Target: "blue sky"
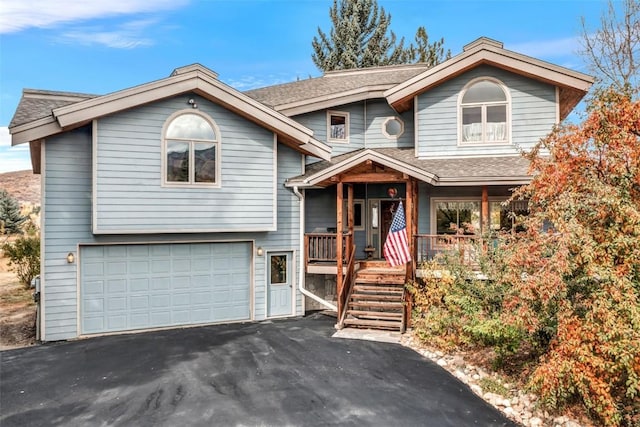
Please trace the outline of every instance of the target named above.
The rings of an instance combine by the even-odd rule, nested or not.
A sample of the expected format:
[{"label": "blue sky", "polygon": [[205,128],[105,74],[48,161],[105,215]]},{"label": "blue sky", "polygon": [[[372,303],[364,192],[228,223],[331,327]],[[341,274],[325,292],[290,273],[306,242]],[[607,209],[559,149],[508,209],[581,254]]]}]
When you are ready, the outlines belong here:
[{"label": "blue sky", "polygon": [[[27,145],[11,147],[7,128],[24,88],[104,94],[166,77],[176,68],[198,62],[218,72],[222,81],[241,90],[321,75],[311,60],[311,42],[319,26],[326,32],[330,30],[329,10],[333,0],[2,0],[0,10],[0,171],[31,169]],[[462,46],[481,36],[486,36],[503,42],[506,48],[584,72],[588,71],[579,54],[580,17],[584,16],[590,28],[596,28],[606,3],[602,0],[377,0],[392,16],[391,27],[398,36],[412,41],[418,26],[425,26],[432,39],[444,37],[446,46],[454,55],[462,51]]]}]

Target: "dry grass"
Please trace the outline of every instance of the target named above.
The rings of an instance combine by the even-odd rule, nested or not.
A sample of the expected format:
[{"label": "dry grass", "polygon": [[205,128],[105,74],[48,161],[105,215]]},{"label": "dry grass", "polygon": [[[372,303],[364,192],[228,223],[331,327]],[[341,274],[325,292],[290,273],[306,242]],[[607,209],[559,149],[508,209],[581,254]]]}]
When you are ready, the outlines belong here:
[{"label": "dry grass", "polygon": [[35,311],[36,307],[32,295],[33,291],[27,288],[19,282],[15,274],[9,270],[8,261],[6,258],[0,258],[0,350],[31,345],[35,344]]}]

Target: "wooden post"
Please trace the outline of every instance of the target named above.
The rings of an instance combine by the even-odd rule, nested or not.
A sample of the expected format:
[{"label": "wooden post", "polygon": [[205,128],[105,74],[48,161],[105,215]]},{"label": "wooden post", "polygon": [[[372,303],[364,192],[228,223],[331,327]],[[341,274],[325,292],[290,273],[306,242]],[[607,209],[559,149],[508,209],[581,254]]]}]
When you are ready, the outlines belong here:
[{"label": "wooden post", "polygon": [[[414,219],[413,221],[414,207],[414,198],[413,184],[412,179],[406,180],[406,188],[405,195],[406,203],[405,212],[406,214],[407,238],[409,246],[409,251],[413,260],[414,254],[414,244],[413,240],[414,232],[413,227]],[[406,278],[409,279],[412,277],[413,261],[408,263],[406,271]]]},{"label": "wooden post", "polygon": [[[415,198],[414,183],[412,178],[409,178],[406,182],[406,188],[405,192],[406,200],[406,212],[407,238],[409,245],[409,252],[412,258],[412,261],[408,263],[406,270],[406,280],[411,280],[413,276],[414,263],[413,259],[415,255],[414,244],[414,216],[415,208],[414,210]],[[411,320],[412,304],[410,296],[407,293],[406,304],[404,308],[405,312],[406,326],[411,327]]]},{"label": "wooden post", "polygon": [[342,313],[343,270],[343,195],[343,182],[337,182],[337,225],[336,248],[337,267],[336,284],[337,290],[336,288],[337,298],[338,318],[339,320]]},{"label": "wooden post", "polygon": [[348,229],[350,236],[346,250],[346,258],[348,261],[351,257],[352,253],[354,237],[354,202],[353,204],[354,190],[353,185],[348,185],[347,189],[348,209],[347,207],[348,216],[347,214],[348,222]]},{"label": "wooden post", "polygon": [[482,219],[481,232],[485,233],[489,232],[490,219],[489,216],[489,208],[488,187],[483,185],[482,189],[481,210]]}]

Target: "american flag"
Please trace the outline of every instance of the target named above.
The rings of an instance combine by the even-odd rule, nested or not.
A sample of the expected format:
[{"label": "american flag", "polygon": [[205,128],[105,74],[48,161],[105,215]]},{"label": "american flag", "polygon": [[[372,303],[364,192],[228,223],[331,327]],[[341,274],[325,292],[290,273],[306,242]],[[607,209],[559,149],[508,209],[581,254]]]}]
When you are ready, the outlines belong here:
[{"label": "american flag", "polygon": [[394,216],[390,229],[383,247],[383,253],[384,257],[387,261],[393,267],[404,264],[411,261],[411,257],[407,239],[405,214],[402,202],[400,202]]}]

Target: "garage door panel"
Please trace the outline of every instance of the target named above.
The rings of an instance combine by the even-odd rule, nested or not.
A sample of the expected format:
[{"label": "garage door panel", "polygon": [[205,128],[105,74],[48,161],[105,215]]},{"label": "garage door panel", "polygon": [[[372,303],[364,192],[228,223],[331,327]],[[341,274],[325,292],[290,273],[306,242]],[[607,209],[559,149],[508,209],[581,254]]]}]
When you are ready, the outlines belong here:
[{"label": "garage door panel", "polygon": [[250,319],[250,277],[251,244],[247,242],[231,243],[164,244],[142,245],[92,246],[81,247],[81,328],[83,334],[87,334],[226,321]]}]

